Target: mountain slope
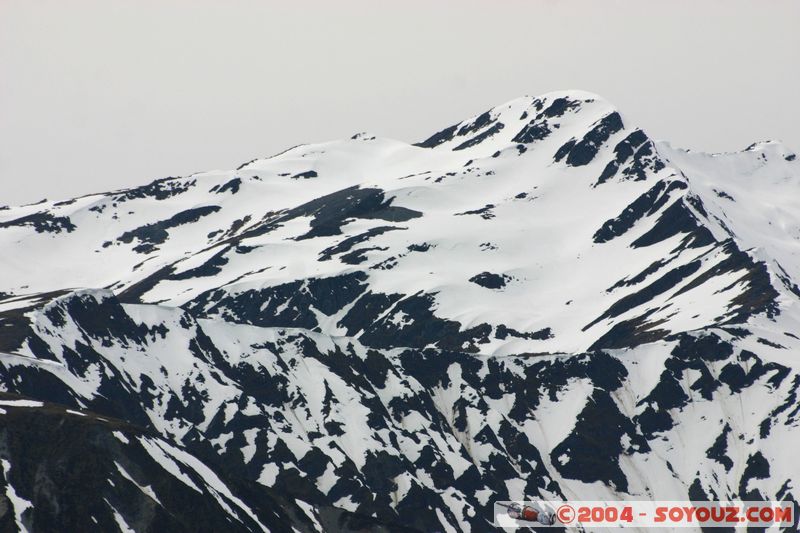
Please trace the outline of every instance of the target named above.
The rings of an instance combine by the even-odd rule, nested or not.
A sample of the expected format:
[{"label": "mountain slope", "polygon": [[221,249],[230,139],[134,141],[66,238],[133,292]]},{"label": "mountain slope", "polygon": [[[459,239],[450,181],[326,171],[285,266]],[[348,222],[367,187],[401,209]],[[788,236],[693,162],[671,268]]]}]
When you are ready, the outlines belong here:
[{"label": "mountain slope", "polygon": [[[518,99],[456,124],[415,145],[360,134],[344,141],[300,146],[230,171],[163,179],[144,187],[0,210],[0,241],[9,258],[0,265],[0,383],[5,391],[135,423],[246,487],[263,486],[282,494],[263,528],[279,531],[282,524],[326,530],[353,528],[481,531],[487,527],[494,500],[525,497],[663,499],[747,498],[790,499],[798,471],[786,446],[797,437],[800,329],[798,164],[793,153],[778,143],[759,143],[738,154],[693,154],[650,139],[608,103],[590,93],[565,92]],[[243,505],[261,510],[265,496],[250,488]]]},{"label": "mountain slope", "polygon": [[259,512],[250,508],[209,468],[184,451],[161,439],[121,421],[108,419],[89,412],[74,410],[4,394],[0,401],[2,421],[0,436],[4,456],[2,462],[5,492],[0,498],[3,509],[3,530],[62,531],[116,530],[157,531],[191,530],[198,531],[264,531],[264,519],[274,531],[296,531],[291,525],[311,531],[312,523],[299,507],[279,503],[267,492],[258,487],[243,492],[259,503]]}]

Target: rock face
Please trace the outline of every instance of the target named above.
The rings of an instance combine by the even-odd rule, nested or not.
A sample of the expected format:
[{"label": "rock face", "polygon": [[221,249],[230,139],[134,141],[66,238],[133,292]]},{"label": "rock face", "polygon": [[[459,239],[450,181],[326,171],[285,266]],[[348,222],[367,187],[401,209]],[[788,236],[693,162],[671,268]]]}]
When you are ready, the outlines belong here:
[{"label": "rock face", "polygon": [[800,324],[800,162],[779,142],[758,143],[737,154],[688,153],[651,140],[604,100],[587,93],[571,92],[521,98],[454,125],[415,145],[361,135],[345,141],[300,146],[230,171],[163,179],[139,188],[0,210],[0,432],[0,530],[16,531],[487,531],[495,499],[794,499],[800,471],[791,446],[798,441]]}]

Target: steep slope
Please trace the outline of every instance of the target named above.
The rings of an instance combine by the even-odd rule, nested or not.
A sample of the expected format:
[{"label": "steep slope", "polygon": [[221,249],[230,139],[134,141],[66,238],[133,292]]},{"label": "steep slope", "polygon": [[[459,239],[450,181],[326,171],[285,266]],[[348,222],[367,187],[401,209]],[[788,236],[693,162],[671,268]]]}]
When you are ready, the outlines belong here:
[{"label": "steep slope", "polygon": [[[18,301],[65,288],[109,287],[126,300],[185,306],[198,316],[220,316],[256,325],[311,327],[330,334],[354,336],[375,347],[429,345],[484,353],[577,352],[592,347],[616,347],[634,331],[645,341],[773,309],[778,294],[768,293],[758,302],[749,296],[770,284],[763,260],[726,241],[731,237],[719,213],[706,213],[707,181],[695,180],[664,158],[640,130],[625,126],[618,112],[592,95],[567,93],[519,99],[438,133],[417,147],[363,136],[346,141],[298,147],[272,158],[250,162],[234,171],[158,181],[143,188],[45,205],[28,206],[3,215],[4,241],[13,252],[5,290]],[[782,158],[773,173],[791,173],[797,165]],[[762,161],[760,152],[746,152],[743,161]],[[48,257],[60,257],[56,276]],[[787,208],[790,224],[797,224],[796,215]],[[718,286],[703,280],[710,272]],[[770,237],[782,242],[789,234]]]},{"label": "steep slope", "polygon": [[313,523],[297,505],[279,504],[269,492],[256,486],[242,491],[251,496],[258,493],[259,511],[249,508],[212,470],[183,450],[156,436],[118,420],[107,419],[90,412],[66,409],[60,406],[3,394],[0,398],[0,443],[4,490],[0,497],[0,526],[3,530],[60,531],[122,530],[151,531],[264,531],[268,522],[272,531],[312,531]]},{"label": "steep slope", "polygon": [[740,329],[707,331],[630,349],[569,356],[482,356],[434,350],[396,349],[386,352],[366,348],[350,338],[333,339],[303,330],[262,328],[213,320],[196,321],[187,313],[167,308],[119,303],[108,291],[64,296],[33,316],[41,358],[5,355],[0,366],[0,379],[13,391],[136,421],[187,447],[194,455],[219,464],[230,475],[260,483],[305,502],[313,516],[329,505],[424,531],[450,524],[463,530],[484,529],[495,499],[530,497],[700,499],[719,497],[789,498],[798,469],[787,443],[794,438],[800,406],[796,401],[800,380],[790,355],[800,348],[800,341],[765,329],[746,336]]},{"label": "steep slope", "polygon": [[127,421],[151,432],[250,491],[238,496],[269,531],[288,523],[311,530],[485,530],[494,500],[525,497],[662,499],[749,498],[790,499],[800,473],[787,448],[797,435],[800,333],[798,164],[793,153],[778,143],[759,143],[737,154],[697,154],[652,141],[608,103],[589,93],[564,92],[518,99],[456,124],[415,145],[359,134],[348,140],[300,147],[226,171],[158,180],[145,187],[0,210],[0,242],[7,253],[0,270],[0,386],[2,390]]}]

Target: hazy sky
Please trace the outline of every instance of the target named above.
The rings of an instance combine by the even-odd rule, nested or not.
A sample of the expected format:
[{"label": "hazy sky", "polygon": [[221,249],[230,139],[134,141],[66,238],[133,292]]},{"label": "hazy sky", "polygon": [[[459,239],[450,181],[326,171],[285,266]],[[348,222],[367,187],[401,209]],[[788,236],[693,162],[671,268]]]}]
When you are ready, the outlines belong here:
[{"label": "hazy sky", "polygon": [[254,157],[271,155],[295,144],[341,138],[360,131],[413,142],[464,118],[515,97],[574,87],[595,92],[614,102],[626,117],[654,136],[684,147],[710,151],[739,150],[758,139],[779,138],[800,152],[800,0],[625,0],[567,0],[241,1],[0,0],[0,205],[54,199],[144,183],[160,177],[235,166]]}]

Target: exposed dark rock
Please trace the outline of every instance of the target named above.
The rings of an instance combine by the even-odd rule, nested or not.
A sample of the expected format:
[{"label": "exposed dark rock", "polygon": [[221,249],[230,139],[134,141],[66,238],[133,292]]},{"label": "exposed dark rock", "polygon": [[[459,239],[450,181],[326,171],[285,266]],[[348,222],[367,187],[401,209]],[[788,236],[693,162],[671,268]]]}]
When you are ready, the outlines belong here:
[{"label": "exposed dark rock", "polygon": [[[136,229],[124,232],[117,240],[126,243],[130,243],[136,238],[140,243],[153,245],[162,244],[166,241],[169,235],[168,230],[183,225],[193,223],[203,217],[216,212],[222,209],[218,206],[204,206],[183,211],[174,215],[168,219],[138,227]],[[148,252],[151,248],[146,249]]]},{"label": "exposed dark rock", "polygon": [[713,459],[724,466],[726,471],[730,471],[733,466],[733,461],[726,455],[727,451],[727,440],[731,430],[730,426],[726,424],[721,434],[717,438],[712,446],[707,450],[706,455],[709,459]]},{"label": "exposed dark rock", "polygon": [[623,348],[656,341],[663,339],[669,335],[669,330],[659,329],[658,326],[664,321],[656,322],[648,322],[647,318],[653,312],[647,312],[638,317],[616,323],[613,327],[600,337],[590,346],[590,350]]},{"label": "exposed dark rock", "polygon": [[502,324],[501,324],[496,327],[495,334],[495,338],[503,340],[510,336],[530,340],[544,340],[554,337],[550,328],[544,328],[535,332],[520,332],[512,328],[510,328]]},{"label": "exposed dark rock", "polygon": [[505,287],[506,283],[512,279],[510,276],[491,273],[489,272],[483,272],[470,278],[469,281],[485,288],[492,289],[500,289]]},{"label": "exposed dark rock", "polygon": [[497,122],[487,129],[478,135],[473,138],[466,141],[453,148],[453,150],[461,150],[475,146],[479,144],[488,138],[496,134],[504,128],[504,123]]},{"label": "exposed dark rock", "polygon": [[487,220],[491,219],[496,217],[492,211],[496,206],[492,204],[488,204],[481,208],[473,210],[469,210],[464,212],[459,213],[455,213],[455,216],[474,215],[479,215],[483,218]]},{"label": "exposed dark rock", "polygon": [[356,245],[367,241],[376,236],[381,235],[387,232],[404,229],[392,226],[379,226],[366,231],[354,236],[346,238],[334,246],[327,248],[321,252],[319,260],[324,261],[330,260],[335,255],[342,254],[351,250]]},{"label": "exposed dark rock", "polygon": [[[524,127],[512,140],[513,142],[524,143],[531,143],[536,141],[545,139],[551,132],[551,130],[548,126],[546,121],[542,122],[537,121],[538,117]],[[526,148],[523,145],[520,149],[524,148]]]},{"label": "exposed dark rock", "polygon": [[555,160],[560,162],[566,155],[566,163],[571,166],[581,166],[586,165],[592,161],[602,145],[608,140],[611,135],[623,129],[623,124],[620,116],[616,111],[604,117],[594,124],[588,133],[579,142],[574,139],[560,148],[556,153]]},{"label": "exposed dark rock", "polygon": [[237,177],[227,182],[220,187],[215,191],[220,194],[227,192],[234,194],[238,193],[242,182],[241,178]]},{"label": "exposed dark rock", "polygon": [[574,431],[551,451],[551,460],[553,464],[563,476],[589,483],[600,481],[604,484],[623,491],[627,491],[627,478],[618,465],[620,455],[627,452],[621,444],[622,436],[627,436],[635,451],[644,451],[648,448],[645,439],[639,435],[631,421],[621,413],[611,397],[605,392],[595,391],[578,417]]},{"label": "exposed dark rock", "polygon": [[673,288],[681,281],[687,278],[698,271],[702,263],[698,259],[693,262],[674,268],[647,286],[636,292],[622,298],[616,302],[600,316],[583,328],[583,332],[605,319],[618,316],[632,309],[650,301],[655,297]]},{"label": "exposed dark rock", "polygon": [[715,242],[713,235],[706,227],[700,224],[695,216],[679,198],[662,212],[654,226],[647,232],[632,243],[631,247],[644,247],[658,243],[681,233],[687,234],[686,241],[688,247],[699,247],[706,246]]},{"label": "exposed dark rock", "polygon": [[491,118],[490,112],[487,111],[476,118],[473,122],[466,124],[459,129],[457,133],[458,136],[464,136],[472,133],[482,129],[488,126],[495,121]]},{"label": "exposed dark rock", "polygon": [[365,188],[351,187],[313,200],[295,208],[286,211],[273,219],[266,225],[245,232],[239,237],[246,238],[259,235],[270,231],[284,222],[303,216],[314,217],[310,224],[312,230],[296,239],[299,240],[322,236],[341,235],[341,226],[350,218],[378,219],[390,222],[401,222],[422,216],[420,212],[397,206],[392,206],[392,199],[386,199],[383,190]]},{"label": "exposed dark rock", "polygon": [[291,175],[291,179],[309,179],[318,177],[318,173],[317,172],[313,170],[309,170],[301,173],[296,174],[292,176]]},{"label": "exposed dark rock", "polygon": [[435,134],[424,141],[414,144],[414,146],[425,148],[432,148],[451,140],[454,138],[458,125],[453,125]]},{"label": "exposed dark rock", "polygon": [[556,98],[551,103],[542,113],[545,117],[554,118],[563,116],[566,111],[580,107],[580,102],[575,101],[564,98]]},{"label": "exposed dark rock", "polygon": [[187,191],[196,184],[196,180],[182,181],[180,178],[170,177],[155,180],[147,185],[122,191],[114,196],[114,202],[123,202],[136,199],[152,198],[156,200],[164,200],[183,193]]},{"label": "exposed dark rock", "polygon": [[0,229],[4,228],[29,226],[34,228],[37,233],[61,233],[63,230],[69,233],[75,230],[76,226],[72,223],[69,217],[61,216],[56,216],[46,212],[39,212],[12,220],[4,222],[0,222]]},{"label": "exposed dark rock", "polygon": [[658,211],[668,200],[672,191],[687,189],[687,184],[681,181],[674,181],[667,183],[660,180],[657,184],[640,196],[616,217],[605,222],[601,228],[594,234],[593,239],[595,243],[607,242],[622,235],[632,228],[637,221]]},{"label": "exposed dark rock", "polygon": [[168,276],[168,279],[179,280],[191,279],[193,278],[214,276],[222,271],[222,267],[226,265],[230,260],[225,255],[230,251],[230,247],[224,247],[201,265],[184,271],[179,273],[173,273]]},{"label": "exposed dark rock", "polygon": [[729,324],[745,322],[751,316],[762,313],[770,317],[776,316],[779,309],[777,301],[779,295],[770,282],[770,276],[765,263],[756,262],[746,253],[738,249],[730,239],[723,246],[723,250],[730,255],[711,268],[705,271],[675,293],[674,297],[701,285],[716,276],[727,274],[739,274],[738,279],[722,290],[729,290],[739,283],[746,282],[747,288],[731,299],[729,306],[730,311],[726,317],[719,317],[720,323]]}]

